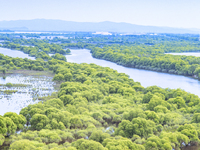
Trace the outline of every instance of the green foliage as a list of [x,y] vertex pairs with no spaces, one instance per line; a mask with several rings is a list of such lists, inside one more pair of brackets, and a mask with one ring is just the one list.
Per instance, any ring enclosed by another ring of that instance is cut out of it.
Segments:
[[56,53],[56,54],[51,56],[52,58],[60,60],[67,61],[66,57],[58,53]]
[[189,141],[195,142],[199,142],[198,133],[194,126],[190,124],[186,124],[181,126],[176,130],[179,132],[180,132],[185,135],[191,140]]
[[[136,36],[111,36],[109,37],[92,35],[90,39],[86,39],[78,34],[74,36],[75,43],[70,43],[73,37],[69,32],[68,39],[62,39],[56,38],[52,40],[42,40],[32,39],[28,40],[12,38],[13,34],[9,35],[5,35],[7,40],[2,46],[20,50],[39,59],[34,61],[26,59],[16,58],[11,58],[0,54],[0,69],[10,70],[14,69],[38,70],[36,71],[49,70],[56,74],[52,80],[61,82],[57,97],[53,99],[48,98],[44,101],[26,107],[21,110],[20,115],[13,113],[7,113],[3,116],[0,116],[0,145],[3,144],[5,136],[9,136],[8,140],[5,144],[10,144],[10,149],[50,149],[54,150],[61,149],[65,150],[86,149],[101,149],[118,150],[125,149],[129,150],[160,149],[166,150],[171,149],[178,149],[185,146],[195,144],[199,142],[200,133],[199,126],[200,100],[198,96],[186,92],[180,89],[165,89],[155,86],[144,88],[137,82],[135,82],[126,75],[106,67],[101,67],[94,64],[78,64],[66,62],[64,54],[69,51],[64,48],[71,47],[90,48],[94,57],[100,58],[112,61],[125,66],[164,72],[194,76],[199,76],[199,58],[182,56],[173,56],[164,54],[165,52],[174,51],[179,51],[199,49],[199,47],[193,36],[189,36],[186,42],[177,40],[178,38],[185,39],[185,35],[164,35],[152,36],[148,35]],[[24,131],[19,134],[12,134],[21,129]],[[96,41],[97,45],[88,44],[87,42],[93,42]],[[120,45],[111,44],[119,41]],[[54,44],[51,42],[59,42],[62,44]],[[20,44],[35,46],[20,46]],[[54,54],[51,58],[48,54]],[[111,43],[107,46],[105,42]],[[26,122],[27,126],[23,127]]]
[[139,118],[134,118],[131,122],[126,120],[122,120],[122,121],[119,125],[115,132],[116,135],[124,136],[125,137],[132,138],[134,134],[138,135],[142,137],[146,137],[150,134],[154,134],[152,133],[156,132],[155,123],[153,121],[144,119],[145,118],[141,118],[137,117]]
[[[4,114],[4,117],[7,117],[11,119],[7,119],[7,125],[11,126],[15,126],[13,124],[14,123],[17,127],[18,130],[23,129],[24,126],[26,122],[26,118],[22,115],[17,115],[16,113],[10,112],[8,112]],[[9,130],[10,132],[13,130]],[[13,120],[13,123],[12,122]]]
[[77,148],[77,150],[98,150],[96,149],[101,150],[107,150],[107,148],[105,148],[99,143],[95,141],[82,139],[80,139],[72,143],[72,147],[73,146]]
[[31,129],[32,128],[35,130],[40,130],[44,128],[49,122],[49,120],[47,116],[40,114],[37,114],[33,115],[33,116],[30,121],[31,125]]
[[162,149],[165,150],[170,150],[172,149],[170,141],[164,139],[160,139],[160,138],[156,136],[151,136],[153,137],[149,137],[146,142],[145,147],[146,150],[153,150],[151,149],[158,150]]
[[97,142],[101,143],[105,140],[104,139],[111,137],[110,136],[108,133],[104,133],[101,131],[96,130],[98,131],[93,131],[89,139],[92,140],[96,141]]
[[145,150],[145,148],[141,145],[133,143],[130,139],[125,138],[118,136],[117,136],[113,138],[108,138],[103,141],[103,145],[107,148],[109,149],[107,150],[119,150],[123,149],[130,150]]
[[1,133],[0,136],[0,146],[3,145],[5,138]]
[[8,117],[4,117],[4,120],[6,124],[7,131],[7,135],[14,134],[17,129],[17,124],[14,123],[12,119]]
[[7,132],[7,130],[5,120],[1,115],[0,117],[0,133],[1,135],[5,135]]
[[10,145],[10,150],[34,150],[43,149],[45,145],[45,144],[37,142],[37,141],[22,140],[18,140],[20,141],[16,141]]
[[8,87],[12,87],[14,85],[11,83],[6,83],[7,88]]

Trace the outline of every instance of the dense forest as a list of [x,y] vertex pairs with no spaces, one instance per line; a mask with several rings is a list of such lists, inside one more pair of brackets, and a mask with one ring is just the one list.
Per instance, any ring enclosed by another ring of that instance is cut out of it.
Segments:
[[[60,88],[55,98],[48,98],[36,104],[29,105],[21,110],[19,114],[8,112],[0,117],[0,141],[1,149],[8,147],[11,150],[55,150],[59,149],[64,150],[150,150],[166,150],[179,149],[186,146],[199,144],[200,139],[200,98],[194,94],[188,93],[180,89],[164,89],[156,86],[152,86],[145,88],[141,86],[139,82],[136,82],[123,73],[119,73],[111,68],[86,63],[78,64],[68,62],[63,54],[71,53],[67,48],[75,47],[91,49],[93,57],[109,60],[125,66],[186,75],[200,77],[200,73],[199,58],[190,56],[175,56],[163,53],[171,52],[192,51],[200,51],[200,43],[196,35],[173,35],[163,34],[159,35],[123,36],[119,35],[113,36],[97,36],[87,33],[78,34],[68,35],[69,39],[52,38],[54,39],[36,39],[40,37],[33,34],[16,34],[2,35],[0,38],[3,47],[19,50],[37,58],[36,60],[32,60],[19,58],[13,58],[0,54],[0,70],[4,75],[11,70],[26,70],[47,71],[55,73],[53,80],[60,84]],[[22,36],[31,37],[35,38],[26,39]],[[21,131],[18,135],[15,131]]]

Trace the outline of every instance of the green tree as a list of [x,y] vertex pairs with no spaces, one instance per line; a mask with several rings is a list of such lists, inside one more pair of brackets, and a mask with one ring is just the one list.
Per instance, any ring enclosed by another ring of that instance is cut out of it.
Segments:
[[72,143],[72,147],[73,146],[77,148],[77,150],[107,150],[107,148],[104,148],[103,145],[102,145],[98,142],[92,140],[80,139]]
[[91,140],[93,140],[97,142],[102,143],[104,140],[105,139],[110,137],[111,136],[107,133],[103,133],[102,131],[96,130],[98,131],[93,131],[90,137],[88,138]]
[[33,116],[30,121],[31,125],[31,129],[32,128],[36,130],[40,130],[44,128],[49,122],[49,120],[47,116],[40,114],[37,114],[33,115]]
[[17,130],[23,129],[24,126],[26,122],[26,118],[22,115],[19,115],[13,112],[8,112],[4,114],[4,117],[7,117],[11,119],[17,127]]

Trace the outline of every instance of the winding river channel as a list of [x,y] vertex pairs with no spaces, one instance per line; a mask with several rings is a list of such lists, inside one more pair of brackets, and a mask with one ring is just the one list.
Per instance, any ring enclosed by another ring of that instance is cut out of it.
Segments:
[[[200,82],[199,80],[184,76],[165,73],[157,72],[146,70],[132,68],[128,68],[123,66],[118,65],[115,63],[109,61],[93,58],[90,52],[90,50],[84,49],[71,49],[71,55],[66,55],[66,57],[68,62],[81,63],[94,63],[101,66],[105,67],[109,67],[121,73],[124,73],[128,75],[135,81],[140,82],[142,86],[146,87],[155,85],[164,88],[168,88],[175,89],[180,88],[186,91],[197,95],[200,97]],[[4,48],[0,48],[0,53],[13,57],[17,57],[33,59],[35,58],[31,57],[30,57],[26,54],[20,51],[12,50]],[[199,53],[191,54],[190,52],[190,55],[198,56]]]
[[101,66],[105,67],[109,67],[116,70],[121,73],[124,73],[130,76],[133,80],[141,83],[141,85],[145,87],[150,86],[156,85],[163,88],[168,88],[175,89],[180,88],[186,91],[197,95],[200,97],[200,82],[199,80],[184,76],[158,72],[151,71],[132,68],[128,68],[123,66],[118,65],[115,63],[109,61],[93,58],[89,50],[85,49],[71,49],[71,54],[73,55],[66,55],[67,60],[68,62],[83,63],[94,63]]

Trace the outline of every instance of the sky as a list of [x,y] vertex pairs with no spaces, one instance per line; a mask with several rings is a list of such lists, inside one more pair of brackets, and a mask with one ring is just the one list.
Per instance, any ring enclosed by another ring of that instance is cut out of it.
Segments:
[[69,21],[86,22],[100,22],[105,21],[120,22],[124,22],[134,24],[142,25],[163,26],[167,27],[190,28],[196,28],[200,29],[200,0],[0,0],[0,21],[7,20],[20,20],[43,19],[56,19]]

